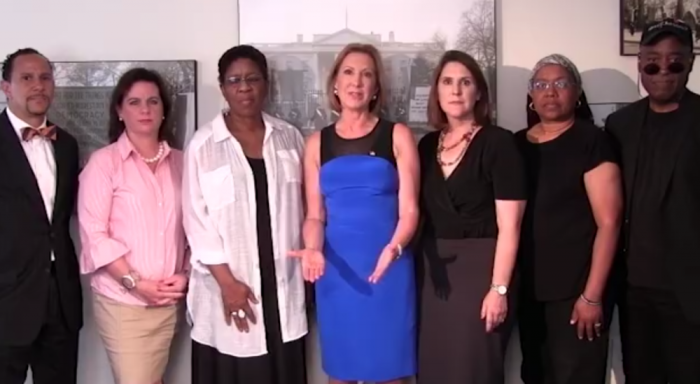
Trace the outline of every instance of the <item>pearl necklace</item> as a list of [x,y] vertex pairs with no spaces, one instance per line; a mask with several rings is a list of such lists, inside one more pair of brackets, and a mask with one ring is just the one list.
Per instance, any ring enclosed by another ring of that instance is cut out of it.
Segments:
[[161,142],[159,145],[159,149],[157,153],[154,157],[150,158],[146,158],[139,154],[139,156],[145,163],[150,164],[158,162],[162,157],[165,151],[164,144]]

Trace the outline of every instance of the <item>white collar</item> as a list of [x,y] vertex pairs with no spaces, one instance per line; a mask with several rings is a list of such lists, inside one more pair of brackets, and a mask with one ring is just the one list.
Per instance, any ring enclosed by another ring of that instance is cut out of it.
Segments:
[[6,107],[5,110],[8,116],[9,120],[16,132],[21,139],[22,135],[22,129],[30,127],[37,129],[43,128],[47,126],[47,118],[45,118],[42,124],[38,127],[33,127],[18,117],[11,111],[9,107]]

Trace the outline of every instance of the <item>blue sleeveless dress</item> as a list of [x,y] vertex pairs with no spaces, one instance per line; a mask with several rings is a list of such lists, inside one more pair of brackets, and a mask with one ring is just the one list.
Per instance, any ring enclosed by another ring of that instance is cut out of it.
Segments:
[[416,373],[416,300],[414,262],[412,254],[405,249],[399,259],[393,262],[381,280],[376,285],[368,282],[383,249],[391,240],[398,221],[398,174],[395,163],[392,141],[393,122],[380,120],[374,130],[364,137],[352,140],[341,139],[335,132],[335,126],[325,127],[321,135],[321,153],[320,186],[325,203],[326,219],[324,255],[326,259],[325,273],[316,284],[316,302],[323,368],[330,377],[339,380],[381,382],[412,376]]

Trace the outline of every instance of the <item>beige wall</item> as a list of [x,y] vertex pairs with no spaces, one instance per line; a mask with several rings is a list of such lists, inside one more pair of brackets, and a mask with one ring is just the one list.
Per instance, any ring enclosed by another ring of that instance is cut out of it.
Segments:
[[[4,55],[22,47],[33,46],[55,60],[197,59],[199,63],[199,119],[201,123],[212,117],[222,104],[216,84],[216,66],[219,55],[238,41],[237,4],[235,0],[153,0],[147,1],[125,0],[25,0],[5,2],[3,6],[4,23],[0,23],[0,54]],[[524,93],[529,69],[541,56],[556,52],[569,56],[582,69],[586,89],[592,102],[622,102],[637,99],[635,59],[618,55],[618,1],[606,0],[569,1],[555,0],[503,0],[499,3],[498,22],[499,54],[498,89],[499,123],[511,129],[519,129],[525,125]],[[80,384],[111,384],[110,374],[105,355],[96,333],[89,303],[86,307],[86,325],[82,334],[80,356]],[[189,344],[184,331],[176,343],[169,376],[171,384],[185,384],[189,382]],[[311,384],[320,384],[325,382],[320,370],[316,344],[312,338],[310,357]],[[519,383],[517,376],[519,357],[518,346],[514,343],[508,362],[509,383]],[[616,337],[613,343],[612,366],[619,366],[619,344]],[[698,74],[691,77],[691,88],[698,90],[700,83]]]

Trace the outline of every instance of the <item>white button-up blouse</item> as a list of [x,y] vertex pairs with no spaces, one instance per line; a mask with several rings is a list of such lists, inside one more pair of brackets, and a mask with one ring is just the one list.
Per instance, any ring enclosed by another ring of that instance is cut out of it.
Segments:
[[[191,337],[196,342],[216,348],[221,353],[238,357],[260,356],[267,353],[262,303],[251,305],[258,319],[257,324],[251,324],[250,333],[240,332],[233,324],[227,325],[224,318],[222,298],[218,284],[208,270],[207,265],[228,264],[234,277],[248,285],[257,297],[261,298],[261,282],[257,241],[255,188],[253,175],[239,142],[228,132],[222,112],[212,121],[196,131],[185,152],[183,183],[183,217],[185,230],[191,250],[192,273],[187,298],[189,320],[192,325]],[[269,200],[280,318],[283,341],[288,342],[302,338],[308,331],[303,278],[299,260],[286,255],[289,250],[300,248],[303,217],[302,184],[302,157],[304,140],[298,128],[264,113],[265,133],[263,147],[263,156],[267,170]]]

